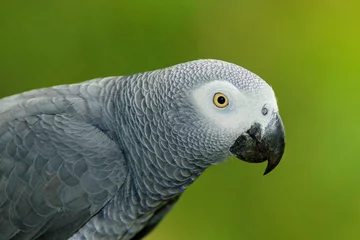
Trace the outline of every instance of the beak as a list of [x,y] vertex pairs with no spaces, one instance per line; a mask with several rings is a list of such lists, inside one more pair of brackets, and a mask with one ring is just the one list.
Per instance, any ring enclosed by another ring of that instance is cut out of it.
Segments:
[[247,131],[238,138],[230,149],[230,152],[240,159],[247,162],[255,163],[259,163],[263,162],[267,160],[268,164],[264,174],[265,175],[272,171],[279,163],[283,155],[285,147],[285,133],[283,124],[280,116],[276,113],[273,118],[263,132],[262,132],[260,124],[256,123]]

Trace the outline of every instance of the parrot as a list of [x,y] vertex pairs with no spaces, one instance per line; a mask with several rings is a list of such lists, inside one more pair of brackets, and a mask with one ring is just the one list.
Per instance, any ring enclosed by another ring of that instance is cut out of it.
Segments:
[[268,162],[264,175],[272,171],[279,163],[283,156],[285,148],[285,132],[274,91],[270,85],[257,75],[236,64],[216,59],[201,59],[182,63],[161,69],[128,75],[98,78],[79,83],[49,87],[28,91],[0,99],[0,240],[19,240],[42,239],[98,240],[103,239],[134,240],[143,239],[152,231],[172,208],[184,192],[208,167],[224,162],[231,157],[252,163]]

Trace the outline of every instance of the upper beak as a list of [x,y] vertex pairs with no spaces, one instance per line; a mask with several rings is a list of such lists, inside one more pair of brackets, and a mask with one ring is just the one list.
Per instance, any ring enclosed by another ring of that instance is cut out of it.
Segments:
[[283,155],[285,147],[285,133],[283,124],[280,116],[276,113],[273,117],[269,124],[265,128],[264,132],[262,132],[260,124],[256,123],[247,131],[238,138],[230,149],[230,152],[240,159],[247,162],[258,163],[263,162],[267,160],[268,164],[264,174],[265,175],[272,171],[279,163]]

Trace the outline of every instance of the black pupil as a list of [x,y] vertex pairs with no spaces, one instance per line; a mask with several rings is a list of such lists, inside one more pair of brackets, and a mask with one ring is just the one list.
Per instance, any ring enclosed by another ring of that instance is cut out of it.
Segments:
[[225,97],[221,96],[219,96],[218,99],[217,98],[219,104],[224,104],[226,101]]

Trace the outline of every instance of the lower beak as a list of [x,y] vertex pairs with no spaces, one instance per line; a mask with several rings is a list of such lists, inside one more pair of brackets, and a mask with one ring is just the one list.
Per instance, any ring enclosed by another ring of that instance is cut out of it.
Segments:
[[255,163],[259,163],[263,162],[267,160],[268,164],[264,174],[265,175],[272,171],[279,163],[283,155],[285,147],[285,133],[283,124],[281,119],[278,114],[274,114],[273,118],[265,129],[263,133],[262,132],[260,124],[256,123],[247,131],[238,138],[230,149],[230,152],[240,159],[247,162]]

